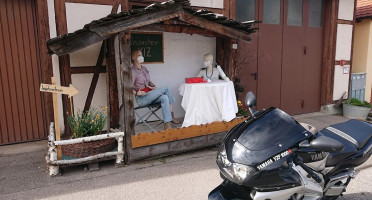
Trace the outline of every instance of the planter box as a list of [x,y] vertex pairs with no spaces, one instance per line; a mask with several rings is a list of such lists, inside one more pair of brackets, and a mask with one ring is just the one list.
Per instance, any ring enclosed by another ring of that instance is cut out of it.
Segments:
[[367,119],[369,113],[371,109],[371,108],[356,106],[351,105],[343,103],[343,115],[346,117],[354,119],[360,119],[364,120]]

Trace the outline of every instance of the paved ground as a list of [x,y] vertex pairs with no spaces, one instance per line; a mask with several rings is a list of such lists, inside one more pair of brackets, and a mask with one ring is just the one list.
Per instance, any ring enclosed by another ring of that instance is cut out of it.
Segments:
[[[70,168],[64,171],[63,176],[49,178],[46,168],[44,158],[46,151],[46,141],[0,147],[0,199],[124,199],[133,200],[142,199],[161,200],[206,199],[209,192],[221,182],[215,162],[216,150],[212,148],[194,152],[161,159],[138,163],[125,167],[114,168],[113,162],[103,163],[100,171],[88,172],[82,167]],[[341,200],[372,200],[372,158],[360,167],[361,171],[356,178],[351,182],[346,194]],[[312,124],[320,129],[330,124],[347,120],[340,116],[331,116],[318,113],[295,117],[300,121]]]

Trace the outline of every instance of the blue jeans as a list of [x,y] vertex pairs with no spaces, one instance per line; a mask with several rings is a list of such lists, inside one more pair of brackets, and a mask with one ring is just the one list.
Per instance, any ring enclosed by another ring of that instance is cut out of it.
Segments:
[[170,90],[166,87],[161,87],[163,88],[158,88],[147,93],[146,95],[142,96],[136,96],[136,100],[139,106],[145,106],[156,103],[161,103],[163,118],[164,123],[170,122],[172,120],[171,109],[170,111],[170,106],[174,101],[174,99]]

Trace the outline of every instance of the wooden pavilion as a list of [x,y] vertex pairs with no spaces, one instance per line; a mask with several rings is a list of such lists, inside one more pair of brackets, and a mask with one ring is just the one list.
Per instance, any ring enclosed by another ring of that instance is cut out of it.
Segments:
[[[143,133],[135,135],[134,97],[132,92],[131,61],[131,31],[149,31],[197,34],[208,37],[216,37],[216,46],[217,62],[223,66],[225,72],[233,81],[237,51],[233,46],[240,40],[250,41],[250,34],[256,31],[253,26],[257,21],[239,22],[215,14],[205,9],[201,10],[192,9],[188,0],[173,0],[165,2],[152,4],[146,7],[125,12],[116,13],[118,8],[113,8],[112,13],[106,17],[87,24],[81,29],[74,32],[61,35],[46,42],[50,54],[57,54],[61,63],[67,60],[69,54],[99,42],[103,41],[99,56],[96,65],[92,70],[82,67],[73,67],[75,71],[90,71],[94,73],[85,104],[84,110],[89,110],[100,73],[107,72],[109,80],[109,120],[111,129],[119,127],[119,96],[118,87],[121,91],[124,108],[124,126],[120,128],[125,132],[125,162],[129,163],[132,161],[161,155],[172,154],[218,144],[229,129],[245,119],[235,119],[229,122],[215,122],[205,125],[193,126],[150,133]],[[64,110],[69,110],[69,101],[63,99]],[[70,72],[72,68],[67,70],[63,69],[66,65],[60,65],[60,72]],[[69,128],[65,122],[66,129],[65,134],[69,134]],[[65,74],[66,78],[71,80],[71,74]],[[106,56],[106,66],[103,66],[103,61]],[[118,77],[120,81],[119,88],[117,83]],[[64,113],[65,118],[68,113]]]

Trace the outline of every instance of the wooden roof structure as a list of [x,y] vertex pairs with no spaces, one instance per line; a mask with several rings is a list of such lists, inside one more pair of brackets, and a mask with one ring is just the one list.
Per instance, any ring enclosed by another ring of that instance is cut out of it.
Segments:
[[[222,65],[227,75],[233,80],[237,51],[233,46],[239,40],[250,41],[250,34],[257,30],[253,25],[259,21],[238,22],[219,15],[205,9],[199,10],[193,9],[188,0],[172,0],[164,2],[155,3],[143,8],[117,13],[118,4],[114,4],[110,15],[86,24],[83,28],[72,33],[64,34],[47,41],[48,54],[55,54],[59,56],[59,65],[61,80],[61,85],[67,85],[71,83],[71,73],[93,73],[92,79],[83,111],[87,111],[90,107],[97,84],[100,73],[108,72],[109,114],[110,128],[119,128],[119,90],[121,91],[123,110],[122,110],[124,118],[120,127],[126,134],[124,139],[125,147],[125,154],[124,159],[127,164],[131,161],[159,155],[174,153],[217,144],[224,136],[223,132],[228,130],[243,119],[227,122],[217,122],[207,125],[165,130],[149,134],[145,133],[135,135],[135,123],[133,85],[131,71],[131,47],[131,32],[149,31],[194,34],[212,37],[216,37],[216,52],[217,62]],[[95,66],[80,66],[70,67],[69,54],[102,41],[103,41],[97,61]],[[72,135],[67,122],[68,112],[73,106],[73,102],[63,95],[62,99],[65,123],[65,135]],[[206,141],[199,144],[184,146],[179,144],[187,140],[192,142],[195,138]],[[153,152],[153,145],[158,145],[159,151]],[[106,57],[106,67],[102,64]],[[174,143],[179,149],[171,147]],[[189,131],[196,134],[184,134]]]
[[[137,29],[151,25],[157,24],[156,30],[168,30],[183,29],[186,33],[188,28],[192,30],[187,33],[198,33],[194,30],[206,30],[211,33],[215,33],[216,36],[227,37],[234,39],[250,41],[250,34],[255,32],[256,28],[251,27],[258,21],[238,22],[227,18],[223,16],[219,16],[205,9],[201,10],[196,10],[191,7],[189,0],[171,0],[164,2],[151,4],[145,8],[135,9],[128,12],[123,12],[107,15],[109,16],[91,22],[75,32],[62,35],[47,41],[48,52],[51,54],[64,55],[78,50],[109,38],[113,35],[118,33]],[[155,30],[153,25],[152,30]]]

